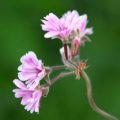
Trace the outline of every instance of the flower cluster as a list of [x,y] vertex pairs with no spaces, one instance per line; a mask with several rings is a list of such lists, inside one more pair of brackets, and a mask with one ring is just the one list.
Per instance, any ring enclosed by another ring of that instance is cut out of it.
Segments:
[[[42,96],[43,96],[42,89],[38,89],[37,87],[40,83],[40,82],[46,75],[46,71],[44,66],[41,60],[38,60],[35,54],[36,53],[29,51],[26,55],[22,56],[20,60],[22,64],[18,67],[19,72],[18,75],[19,80],[17,79],[16,79],[13,81],[14,83],[18,88],[19,89],[14,89],[13,92],[15,93],[15,97],[18,98],[22,98],[22,100],[21,104],[24,105],[26,110],[31,112],[32,114],[35,110],[35,112],[39,112],[39,102]],[[26,83],[23,83],[24,82]]]
[[[49,91],[49,87],[52,85],[61,78],[70,75],[76,75],[76,79],[80,79],[81,75],[83,77],[86,83],[87,89],[88,100],[90,105],[94,111],[101,115],[109,120],[118,120],[117,118],[107,113],[98,107],[95,102],[92,96],[92,92],[91,83],[89,78],[85,71],[84,71],[87,67],[86,61],[80,60],[79,54],[80,48],[81,46],[85,44],[86,41],[90,41],[87,35],[89,35],[93,33],[92,28],[87,28],[87,15],[79,15],[77,11],[73,10],[74,11],[69,11],[66,13],[60,18],[58,18],[55,14],[51,13],[45,17],[42,21],[42,30],[47,32],[44,37],[46,38],[50,38],[54,39],[57,38],[61,40],[63,46],[60,49],[61,58],[63,63],[63,65],[47,67],[45,67],[41,60],[38,59],[35,53],[31,51],[26,54],[20,58],[21,65],[18,68],[18,79],[13,80],[13,83],[18,87],[12,91],[15,93],[15,98],[21,98],[21,104],[25,106],[25,109],[31,113],[35,112],[39,113],[40,101],[43,96],[47,96],[47,95]],[[63,69],[64,71],[53,78],[51,80],[50,75],[56,70],[60,70]],[[41,85],[40,83],[44,78],[45,80],[44,84]]]
[[[26,110],[31,112],[31,113],[35,112],[39,112],[39,103],[42,96],[47,95],[48,91],[48,87],[50,86],[61,77],[71,74],[75,73],[77,78],[79,78],[80,74],[80,70],[83,68],[80,68],[79,52],[80,46],[84,43],[85,43],[84,39],[88,37],[86,36],[92,34],[92,28],[86,28],[87,22],[87,15],[79,15],[77,11],[73,10],[66,13],[60,18],[59,18],[55,15],[52,13],[43,18],[45,19],[41,21],[44,23],[41,25],[43,30],[47,32],[45,35],[45,38],[59,38],[62,42],[63,46],[60,50],[61,57],[64,65],[60,66],[50,67],[49,68],[44,66],[41,60],[38,59],[34,52],[31,51],[21,57],[20,62],[22,63],[18,68],[18,79],[16,79],[12,82],[19,88],[13,90],[14,93],[16,98],[20,98],[22,99],[21,104],[24,105]],[[64,68],[70,71],[70,73],[65,73],[61,75],[61,74],[51,80],[48,76],[55,70],[59,70]],[[40,85],[40,81],[44,79],[43,78],[45,79],[46,83],[42,85]]]
[[93,33],[92,28],[86,28],[87,22],[87,15],[82,15],[80,16],[77,11],[73,10],[72,12],[70,11],[66,13],[60,18],[59,18],[55,15],[52,13],[51,13],[45,17],[44,16],[44,20],[42,20],[43,24],[42,25],[42,29],[45,31],[47,31],[46,35],[45,33],[45,38],[53,38],[51,39],[57,38],[61,39],[63,43],[69,42],[73,40],[77,37],[79,38],[79,40],[83,38],[84,36],[89,35]]

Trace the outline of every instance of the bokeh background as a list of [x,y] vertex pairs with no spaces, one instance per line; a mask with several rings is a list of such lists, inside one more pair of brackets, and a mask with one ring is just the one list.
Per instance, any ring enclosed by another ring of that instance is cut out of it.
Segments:
[[93,92],[94,97],[97,104],[103,109],[119,118],[120,118],[120,0],[50,0],[18,0],[1,0],[0,3],[0,120],[105,120],[93,111],[90,107],[87,100],[85,83],[83,79],[79,81],[75,80],[74,77],[67,77],[58,82],[53,86],[51,87],[50,92],[47,98],[42,98],[41,105],[40,113],[38,116],[36,113],[32,114],[24,110],[23,106],[20,105],[20,100],[14,98],[12,91],[15,87],[12,83],[13,79],[17,77],[17,68],[20,64],[19,58],[27,52],[29,51],[33,51],[37,54],[38,58],[42,59],[45,65],[56,65],[62,64],[59,53],[59,49],[62,45],[59,40],[55,40],[45,39],[43,35],[44,33],[41,29],[40,25],[41,21],[40,20],[49,13],[52,12],[59,16],[69,10],[77,10],[81,14],[87,13],[89,20],[88,26],[94,26],[94,34],[90,37],[92,41],[91,43],[87,43],[85,47],[81,48],[81,59],[88,59],[88,63],[90,66],[87,70],[92,82]]

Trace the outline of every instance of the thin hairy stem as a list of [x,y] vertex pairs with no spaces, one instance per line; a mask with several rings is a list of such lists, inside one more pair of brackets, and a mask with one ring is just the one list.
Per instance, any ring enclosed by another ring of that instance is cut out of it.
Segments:
[[53,66],[49,68],[50,67],[47,68],[46,66],[47,73],[48,73],[45,78],[45,81],[49,84],[51,84],[50,78],[50,74],[54,71],[64,69],[67,67],[63,65],[59,65],[57,66]]
[[62,78],[66,76],[73,75],[76,73],[74,71],[70,71],[72,72],[61,73],[57,75],[57,76],[52,79],[51,78],[51,83],[49,83],[51,84],[47,83],[43,86],[46,87],[53,85],[56,81],[60,80],[60,78]]
[[98,107],[95,102],[92,95],[92,91],[91,82],[88,76],[85,71],[81,71],[81,74],[82,76],[86,82],[87,90],[87,94],[89,103],[93,110],[105,118],[109,120],[119,120],[117,118],[109,114]]
[[50,68],[52,71],[64,69],[67,67],[64,65],[60,65],[56,66],[53,66]]

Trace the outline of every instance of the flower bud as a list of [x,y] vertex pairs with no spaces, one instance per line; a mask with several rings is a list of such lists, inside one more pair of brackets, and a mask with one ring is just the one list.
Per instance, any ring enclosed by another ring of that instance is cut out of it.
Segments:
[[71,51],[72,57],[73,57],[79,54],[79,51],[81,43],[79,38],[77,37],[76,36],[72,43]]

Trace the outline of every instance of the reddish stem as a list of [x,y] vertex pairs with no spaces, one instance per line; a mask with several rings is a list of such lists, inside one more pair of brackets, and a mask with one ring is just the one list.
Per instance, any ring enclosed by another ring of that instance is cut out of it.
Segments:
[[67,61],[68,59],[68,53],[67,44],[66,43],[65,42],[64,47],[65,57]]

